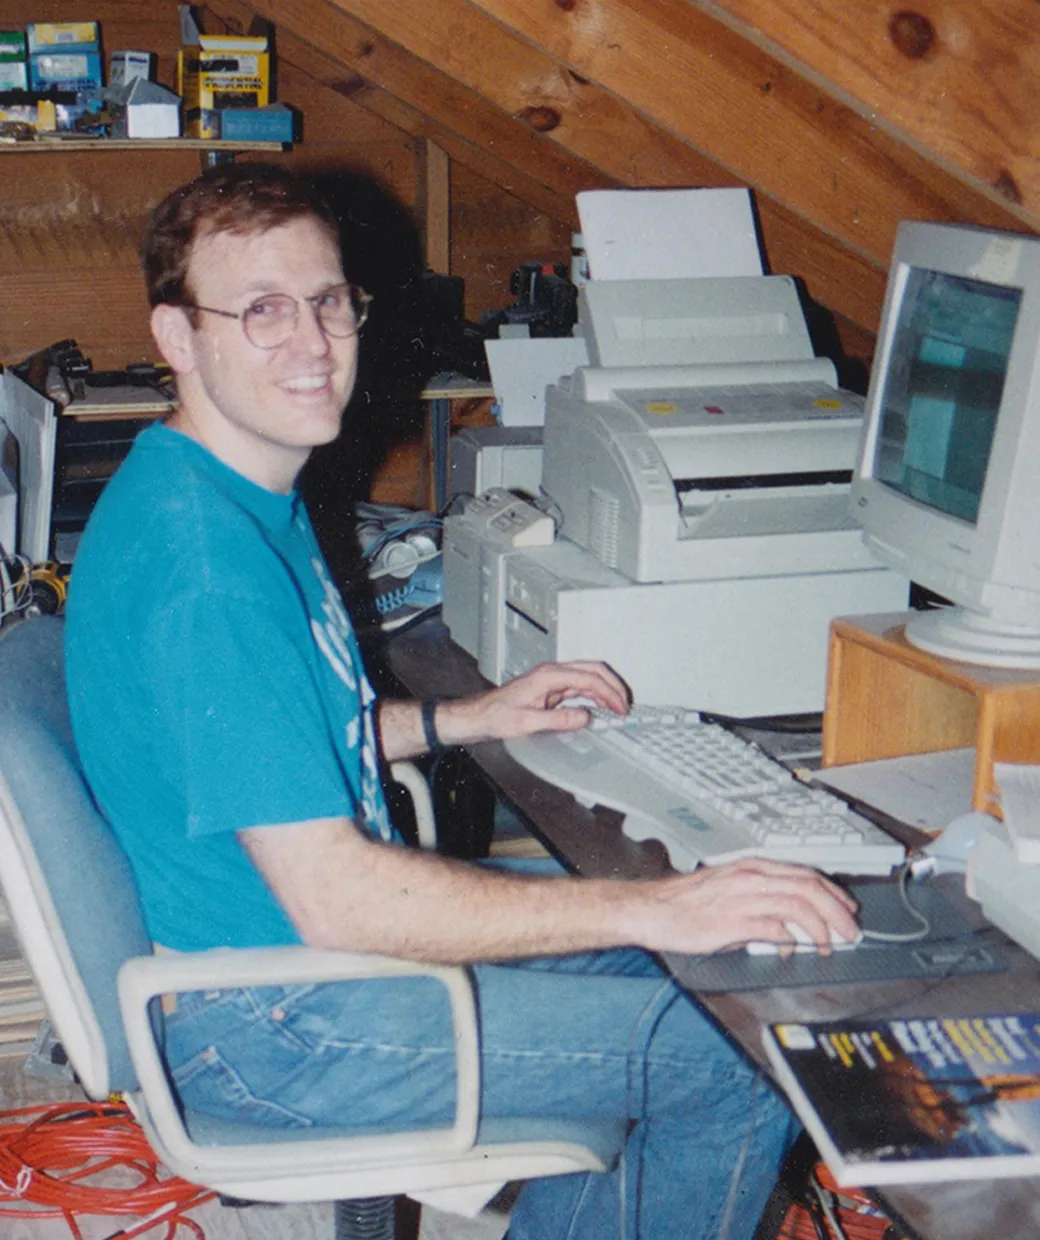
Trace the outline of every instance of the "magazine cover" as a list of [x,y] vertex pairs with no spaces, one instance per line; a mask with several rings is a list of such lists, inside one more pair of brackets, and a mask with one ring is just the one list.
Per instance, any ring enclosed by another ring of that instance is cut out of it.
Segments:
[[1040,1012],[953,1018],[917,1018],[774,1025],[764,1034],[765,1046],[779,1082],[840,1185],[859,1185],[1025,1175],[1040,1173]]

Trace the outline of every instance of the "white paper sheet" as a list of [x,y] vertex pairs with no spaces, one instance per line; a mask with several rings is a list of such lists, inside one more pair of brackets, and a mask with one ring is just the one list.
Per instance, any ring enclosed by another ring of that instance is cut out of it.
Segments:
[[1004,820],[1016,855],[1021,861],[1033,864],[1040,864],[1040,766],[1029,764],[994,763],[994,774],[1000,793]]
[[954,818],[971,810],[974,779],[975,752],[972,747],[826,768],[813,773],[816,780],[883,812],[896,820],[926,831],[939,832]]
[[588,365],[589,357],[584,337],[561,337],[557,338],[526,338],[487,340],[485,344],[495,396],[501,410],[501,421],[504,426],[541,426],[545,420],[545,389],[580,366]]
[[748,190],[739,188],[604,190],[579,192],[576,197],[584,246],[592,280],[657,279],[763,275],[763,268]]

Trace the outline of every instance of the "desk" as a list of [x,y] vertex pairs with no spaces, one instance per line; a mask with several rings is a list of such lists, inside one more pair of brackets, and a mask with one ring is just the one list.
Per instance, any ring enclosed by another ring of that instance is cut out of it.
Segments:
[[163,416],[173,409],[176,400],[164,396],[154,388],[122,386],[109,388],[95,387],[90,389],[89,396],[71,402],[61,409],[61,416],[77,421],[90,422],[130,419],[152,420]]
[[[919,981],[897,981],[832,987],[808,987],[697,996],[754,1059],[764,1062],[759,1039],[762,1026],[770,1021],[829,1019],[880,1009],[896,1014],[949,1013],[1040,1007],[1040,970],[1032,956],[1012,948],[1009,972],[948,979],[923,990]],[[583,810],[569,795],[533,777],[511,759],[499,742],[471,746],[469,752],[497,791],[519,811],[550,850],[578,873],[601,876],[652,877],[669,871],[663,848],[654,842],[638,844],[621,835],[619,815],[603,809]],[[941,1185],[909,1185],[887,1188],[883,1195],[887,1206],[918,1240],[1035,1240],[1040,1233],[1040,1177]],[[439,621],[428,621],[387,641],[382,661],[405,689],[417,696],[458,697],[487,687],[473,660],[451,642]],[[685,957],[668,955],[664,961],[678,981],[683,983]],[[975,907],[963,899],[964,911]]]
[[[449,500],[449,445],[453,401],[465,399],[485,399],[493,396],[493,387],[488,383],[449,373],[440,373],[433,376],[420,394],[420,399],[429,405],[434,509],[439,513]],[[62,416],[78,421],[91,422],[121,419],[153,419],[161,417],[173,409],[176,400],[151,389],[130,387],[91,388],[89,398],[73,401],[62,410]]]

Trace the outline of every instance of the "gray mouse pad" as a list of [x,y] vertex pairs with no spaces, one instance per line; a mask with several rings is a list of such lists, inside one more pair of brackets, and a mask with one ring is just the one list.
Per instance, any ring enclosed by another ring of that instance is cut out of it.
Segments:
[[[832,953],[829,957],[811,953],[797,953],[785,959],[773,955],[753,956],[741,949],[704,957],[671,958],[670,965],[685,986],[705,992],[730,991],[915,978],[930,979],[967,974],[1005,971],[1007,967],[1002,948],[993,933],[979,932],[932,886],[911,883],[908,888],[910,901],[931,923],[927,936],[913,942],[893,944],[866,939],[854,949]],[[860,904],[859,921],[864,931],[911,932],[919,927],[901,902],[898,886],[895,882],[849,883],[848,888]]]

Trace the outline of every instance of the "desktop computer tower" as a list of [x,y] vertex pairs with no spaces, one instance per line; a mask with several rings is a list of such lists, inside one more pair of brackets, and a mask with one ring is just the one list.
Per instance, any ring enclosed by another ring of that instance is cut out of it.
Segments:
[[740,718],[820,712],[824,708],[830,623],[834,616],[896,610],[907,606],[907,581],[886,569],[638,584],[609,569],[577,545],[562,538],[551,546],[500,553],[499,572],[484,577],[499,586],[497,596],[481,600],[481,630],[495,633],[496,641],[483,640],[477,654],[480,671],[498,684],[545,660],[602,659],[627,680],[638,703],[676,705]]

